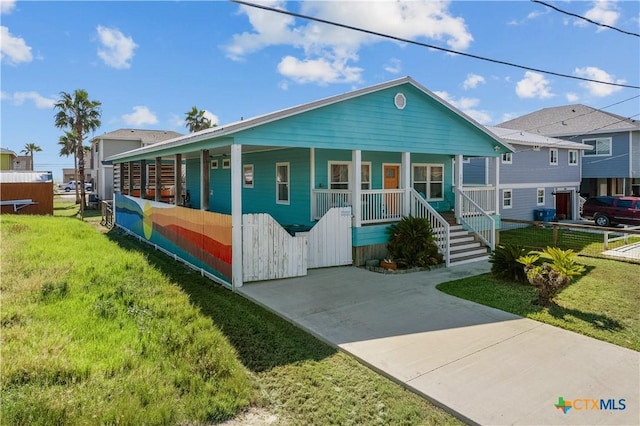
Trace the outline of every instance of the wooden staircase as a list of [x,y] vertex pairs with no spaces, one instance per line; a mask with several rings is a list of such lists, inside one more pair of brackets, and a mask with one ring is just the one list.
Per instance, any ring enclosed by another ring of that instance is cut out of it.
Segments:
[[450,248],[450,265],[452,266],[489,259],[489,248],[480,241],[471,233],[463,229],[463,226],[457,224],[453,213],[448,212],[444,213],[440,213],[450,226],[449,242]]

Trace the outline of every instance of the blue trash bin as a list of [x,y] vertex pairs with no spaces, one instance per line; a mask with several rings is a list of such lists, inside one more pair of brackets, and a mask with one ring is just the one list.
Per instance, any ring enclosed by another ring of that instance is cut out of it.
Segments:
[[550,222],[554,220],[556,214],[556,210],[552,208],[540,208],[534,210],[534,220],[539,221]]

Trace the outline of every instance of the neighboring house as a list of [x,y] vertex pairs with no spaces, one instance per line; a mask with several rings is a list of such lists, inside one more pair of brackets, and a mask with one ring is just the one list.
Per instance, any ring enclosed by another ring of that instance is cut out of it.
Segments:
[[583,197],[606,195],[640,195],[640,122],[601,110],[578,104],[543,109],[497,125],[504,128],[516,129],[590,145],[594,149],[584,152],[582,166],[582,180],[580,192]]
[[29,154],[25,156],[17,156],[13,161],[13,170],[28,171],[32,171],[33,169],[32,158]]
[[[495,243],[495,188],[487,187],[487,204],[479,206],[471,203],[462,184],[463,157],[493,157],[494,161],[512,149],[494,134],[410,78],[399,79],[257,117],[205,130],[109,157],[122,176],[115,198],[115,224],[184,260],[212,278],[235,288],[249,281],[305,275],[308,268],[346,264],[360,264],[385,254],[389,225],[408,215],[428,218],[435,233],[436,241],[448,265],[465,260],[464,246],[476,252],[474,236],[492,249]],[[175,173],[174,205],[159,202],[162,194],[148,191],[147,185],[158,187],[160,176],[154,171],[169,162],[186,169],[185,183],[181,173]],[[454,216],[463,227],[451,226],[444,216]],[[453,244],[453,240],[462,234],[467,236]],[[486,257],[485,247],[478,250]],[[154,178],[148,178],[153,168]]]
[[[75,170],[72,168],[63,168],[62,170],[63,180],[63,184],[73,180],[75,180]],[[88,168],[85,168],[85,182],[92,182],[93,178],[91,174],[92,170]]]
[[[499,211],[501,218],[524,220],[540,219],[533,214],[539,209],[554,209],[556,218],[561,219],[579,219],[581,169],[582,153],[591,150],[591,146],[521,131],[489,126],[488,129],[513,147],[514,153],[503,153],[498,164],[499,174]],[[479,190],[491,182],[489,177],[495,174],[496,163],[488,159],[475,158],[468,159],[464,169],[464,185],[476,185]],[[502,225],[502,230],[509,227]]]
[[15,158],[17,158],[16,153],[8,149],[0,148],[0,170],[4,171],[13,169],[13,163]]
[[107,200],[113,198],[113,189],[114,173],[113,166],[110,162],[104,160],[108,157],[138,148],[181,136],[183,135],[174,131],[154,130],[124,129],[120,129],[115,131],[109,132],[91,139],[91,147],[92,159],[91,166],[93,170],[94,186],[94,190],[98,192],[98,198]]

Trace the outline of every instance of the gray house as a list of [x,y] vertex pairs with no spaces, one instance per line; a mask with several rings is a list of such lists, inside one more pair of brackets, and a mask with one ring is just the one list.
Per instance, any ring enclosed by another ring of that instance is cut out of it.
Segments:
[[497,166],[499,175],[498,196],[500,217],[508,219],[533,220],[535,211],[541,209],[555,209],[557,219],[579,219],[579,192],[581,177],[581,167],[582,153],[591,150],[591,146],[521,131],[495,127],[486,127],[514,149],[514,153],[503,153],[499,162],[490,161],[484,158],[467,159],[463,169],[463,184],[468,188],[473,185],[480,189],[491,184]]
[[120,129],[93,138],[91,142],[92,162],[91,166],[94,183],[94,188],[97,192],[100,199],[111,199],[113,195],[114,170],[112,163],[104,161],[107,157],[167,140],[182,136],[182,134],[177,132],[160,130]]
[[569,105],[543,109],[503,123],[497,126],[510,129],[522,129],[539,134],[563,139],[589,145],[594,149],[583,152],[581,192],[582,197],[605,195],[633,195],[640,196],[640,122],[614,114],[582,105]]

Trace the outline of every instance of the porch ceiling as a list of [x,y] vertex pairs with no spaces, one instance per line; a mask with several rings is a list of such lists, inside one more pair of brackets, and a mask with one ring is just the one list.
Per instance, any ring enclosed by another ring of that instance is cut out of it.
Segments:
[[[248,153],[252,153],[265,151],[269,151],[288,148],[283,146],[274,147],[270,146],[268,147],[264,146],[250,145],[242,145],[242,150],[243,154]],[[226,145],[213,148],[209,148],[209,155],[212,157],[221,157],[230,156],[231,149],[231,145]],[[191,151],[182,153],[183,159],[191,159],[200,158],[200,150],[195,151]],[[173,160],[175,156],[169,155],[171,156],[163,156],[162,159],[165,160]]]

